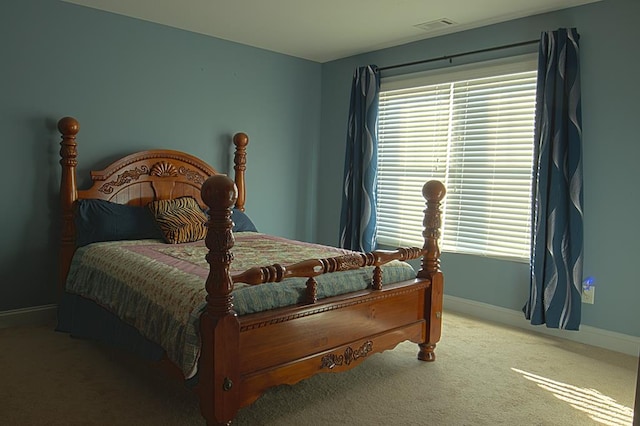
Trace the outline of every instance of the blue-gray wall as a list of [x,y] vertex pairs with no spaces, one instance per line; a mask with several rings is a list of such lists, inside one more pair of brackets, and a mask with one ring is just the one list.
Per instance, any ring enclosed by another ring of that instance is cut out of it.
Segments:
[[[340,189],[351,76],[355,67],[373,63],[381,67],[539,38],[540,32],[565,27],[576,27],[581,35],[581,46],[585,205],[585,275],[596,277],[595,305],[583,305],[583,324],[634,336],[640,336],[640,317],[637,306],[640,299],[640,288],[636,263],[640,257],[640,227],[637,220],[640,203],[637,187],[636,163],[640,157],[640,142],[638,132],[640,57],[638,50],[640,28],[636,22],[640,14],[640,0],[605,0],[601,2],[552,13],[521,19],[369,53],[323,64],[322,73],[322,110],[318,178],[317,240],[321,243],[336,244],[339,221]],[[444,254],[442,258],[446,294],[519,311],[526,301],[528,286],[528,265],[519,263],[462,255]],[[453,65],[531,51],[522,48],[454,60]],[[423,69],[418,67],[399,70],[406,73]],[[447,66],[445,62],[431,64],[431,68]]]
[[0,311],[55,303],[58,222],[59,140],[55,122],[67,114],[79,119],[78,150],[80,184],[87,184],[88,169],[105,167],[105,158],[112,160],[133,151],[151,148],[179,149],[203,158],[223,172],[228,172],[231,134],[244,130],[249,136],[247,183],[248,189],[247,209],[261,231],[310,241],[313,236],[315,164],[309,164],[319,140],[321,84],[321,64],[71,4],[50,0],[4,0],[0,5],[0,135],[3,158],[0,170],[0,192],[3,196],[0,249]]

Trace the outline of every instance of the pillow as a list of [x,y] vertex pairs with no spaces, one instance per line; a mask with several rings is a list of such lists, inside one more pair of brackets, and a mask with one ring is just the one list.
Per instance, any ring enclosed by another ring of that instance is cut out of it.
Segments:
[[234,221],[233,232],[258,232],[258,231],[254,224],[248,216],[247,214],[237,209],[232,209],[232,221]]
[[95,242],[140,239],[162,239],[163,237],[156,225],[154,220],[147,209],[143,207],[125,205],[99,199],[80,199],[76,201],[75,209],[76,245],[80,247]]
[[201,209],[197,201],[191,195],[170,200],[159,200],[148,203],[148,207],[167,243],[176,244],[197,241],[206,238],[207,229],[206,224],[208,219]]

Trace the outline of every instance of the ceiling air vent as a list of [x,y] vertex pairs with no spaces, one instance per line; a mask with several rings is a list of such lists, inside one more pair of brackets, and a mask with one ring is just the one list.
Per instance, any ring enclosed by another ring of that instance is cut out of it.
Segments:
[[435,31],[450,27],[457,24],[452,19],[445,18],[440,19],[415,25],[413,26],[420,29],[426,31]]

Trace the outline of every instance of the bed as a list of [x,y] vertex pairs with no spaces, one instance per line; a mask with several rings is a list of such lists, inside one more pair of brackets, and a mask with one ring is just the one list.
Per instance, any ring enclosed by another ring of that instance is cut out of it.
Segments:
[[[259,233],[245,213],[246,190],[245,185],[247,134],[239,133],[234,136],[234,181],[193,155],[173,150],[146,150],[125,156],[100,171],[91,171],[92,184],[87,190],[76,187],[78,120],[66,116],[57,123],[61,136],[61,235],[58,284],[61,300],[59,314],[59,330],[92,338],[95,328],[112,321],[118,325],[109,332],[122,346],[135,346],[162,358],[176,376],[186,381],[198,395],[202,415],[210,425],[230,424],[239,409],[252,403],[272,386],[294,383],[322,372],[340,372],[359,366],[370,354],[386,351],[407,340],[417,343],[419,360],[435,361],[435,347],[441,336],[443,281],[439,258],[440,204],[446,192],[440,181],[428,181],[423,188],[426,205],[423,227],[424,246],[360,253],[288,240]],[[111,219],[110,238],[94,234],[100,226],[87,226],[93,234],[86,240],[87,223],[95,216],[81,214],[88,205],[100,212],[104,204]],[[150,212],[156,226],[150,229],[140,223],[124,221],[119,210]],[[422,258],[420,271],[407,274],[407,260]],[[183,226],[193,212],[198,229]],[[154,310],[162,298],[169,302],[158,311]],[[102,282],[105,275],[113,275],[113,283]],[[248,229],[237,227],[248,218]],[[131,335],[139,343],[131,343],[124,335]],[[164,270],[144,269],[157,264]],[[196,208],[206,215],[203,224]],[[74,330],[73,323],[86,330]]]

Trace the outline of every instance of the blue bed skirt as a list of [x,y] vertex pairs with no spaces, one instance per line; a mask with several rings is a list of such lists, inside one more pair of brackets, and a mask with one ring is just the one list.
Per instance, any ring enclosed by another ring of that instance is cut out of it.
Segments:
[[145,338],[132,326],[122,321],[115,315],[93,301],[74,294],[64,292],[58,306],[58,318],[56,331],[68,333],[73,337],[94,340],[112,347],[124,350],[142,358],[152,361],[159,361],[164,357],[165,351],[157,344]]

